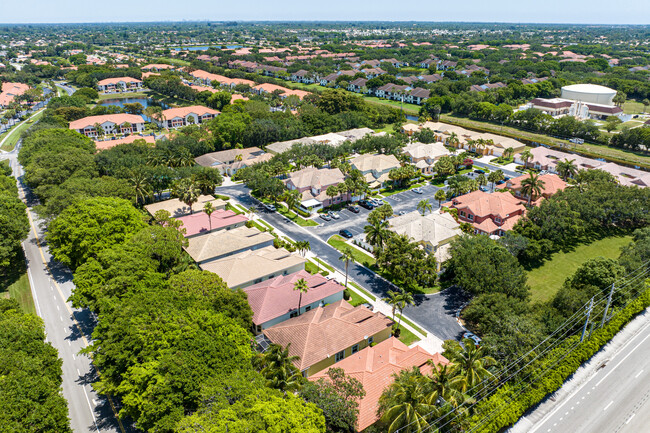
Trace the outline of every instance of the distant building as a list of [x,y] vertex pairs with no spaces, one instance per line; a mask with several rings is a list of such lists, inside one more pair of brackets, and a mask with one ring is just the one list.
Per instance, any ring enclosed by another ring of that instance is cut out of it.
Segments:
[[535,98],[524,107],[538,109],[554,117],[567,115],[575,117],[579,119],[598,119],[603,120],[610,116],[616,116],[620,117],[624,115],[623,110],[619,107],[614,105],[613,99],[616,95],[616,91],[607,87],[591,84],[576,84],[562,87],[560,98],[553,98],[549,99],[541,98]]
[[98,90],[101,92],[110,92],[130,90],[137,90],[142,88],[142,81],[138,79],[131,77],[118,77],[116,78],[109,78],[102,80],[97,83]]
[[162,111],[162,121],[156,121],[160,126],[166,128],[176,128],[194,124],[198,125],[215,117],[221,113],[216,110],[207,107],[195,105],[195,106],[173,108]]
[[[96,137],[103,134],[112,134],[139,133],[144,130],[144,120],[140,115],[136,115],[121,113],[119,114],[114,114],[91,116],[80,119],[70,122],[69,128],[89,137]],[[96,125],[100,125],[103,131],[96,131]]]

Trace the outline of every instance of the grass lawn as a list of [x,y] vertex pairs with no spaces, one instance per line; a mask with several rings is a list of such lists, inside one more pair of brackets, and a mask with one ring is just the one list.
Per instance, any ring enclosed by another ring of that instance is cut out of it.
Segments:
[[368,302],[368,301],[356,292],[353,290],[349,290],[348,288],[348,293],[350,294],[350,298],[348,301],[352,306],[357,307],[355,306],[361,305]]
[[7,274],[0,274],[0,298],[11,298],[16,300],[24,312],[29,313],[36,314],[36,311],[26,270],[25,262],[22,253],[16,263],[10,266]]
[[261,220],[250,220],[253,226],[255,227],[262,232],[266,232],[271,231],[268,229],[257,222]]
[[644,107],[642,103],[635,101],[631,100],[629,100],[625,102],[623,106],[623,110],[625,114],[639,114],[644,112]]
[[318,224],[314,221],[310,219],[305,219],[300,216],[296,213],[287,209],[285,206],[278,204],[276,208],[278,212],[300,226],[317,226]]
[[397,313],[396,314],[395,321],[399,321],[400,316],[402,320],[402,323],[406,323],[407,324],[423,335],[427,336],[427,332],[422,329],[414,324],[409,320],[403,316],[402,316]]
[[417,116],[419,113],[420,106],[416,105],[417,104],[402,103],[398,101],[389,100],[372,96],[364,96],[363,98],[368,102],[374,104],[382,105],[386,105],[390,106],[394,108],[403,108],[404,113],[411,115]]
[[110,99],[114,99],[137,98],[145,98],[150,96],[150,91],[138,91],[136,92],[113,93],[107,94],[99,94],[99,101]]
[[30,127],[41,118],[45,110],[42,110],[32,118],[24,121],[17,126],[14,126],[11,130],[0,136],[0,142],[7,137],[2,145],[1,149],[3,150],[10,151],[14,148],[22,133]]
[[343,251],[344,248],[348,247],[352,250],[352,254],[354,261],[363,265],[369,267],[375,264],[375,258],[346,243],[342,237],[338,235],[335,235],[328,239],[327,243],[335,248],[340,251]]
[[335,272],[334,268],[333,268],[329,265],[317,257],[313,259],[321,265],[321,266],[326,269],[332,273]]
[[351,281],[348,281],[348,284],[356,289],[365,295],[365,296],[373,301],[377,300],[376,299],[376,297],[367,291],[362,288],[357,284]]
[[531,288],[532,298],[532,302],[541,301],[547,301],[551,299],[563,284],[566,278],[572,275],[580,265],[589,259],[600,256],[608,258],[617,259],[620,254],[620,249],[631,241],[631,236],[613,236],[594,241],[590,243],[577,246],[574,250],[567,253],[560,252],[553,254],[551,260],[546,261],[543,265],[527,272],[528,276],[528,283]]
[[318,265],[317,265],[312,262],[308,260],[305,264],[305,270],[308,272],[313,275],[317,273],[319,273],[325,276],[329,275],[329,272],[321,267],[319,272],[319,268]]
[[414,343],[420,340],[416,335],[406,328],[402,326],[401,328],[399,340],[406,345],[409,346]]

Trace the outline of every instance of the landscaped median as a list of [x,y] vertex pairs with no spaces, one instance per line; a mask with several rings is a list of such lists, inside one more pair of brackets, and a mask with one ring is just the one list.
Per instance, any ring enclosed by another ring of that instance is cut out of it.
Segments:
[[19,124],[0,136],[0,142],[2,142],[2,146],[0,147],[2,150],[9,151],[13,150],[21,135],[26,130],[30,127],[42,117],[44,110],[43,108],[41,111]]
[[353,246],[348,244],[342,237],[338,235],[334,235],[328,239],[327,243],[336,249],[341,252],[347,247],[351,249],[353,258],[355,262],[363,265],[367,267],[370,267],[374,265],[376,261],[375,258],[363,252],[357,248]]
[[303,218],[293,211],[288,209],[287,207],[281,204],[275,204],[277,212],[281,214],[300,226],[316,226],[318,225],[314,220],[308,219]]

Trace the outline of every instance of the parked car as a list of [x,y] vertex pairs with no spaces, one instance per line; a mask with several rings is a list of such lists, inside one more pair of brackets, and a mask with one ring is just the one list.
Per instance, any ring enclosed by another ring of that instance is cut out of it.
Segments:
[[339,231],[339,235],[345,238],[349,239],[353,237],[353,234],[347,229],[343,229]]
[[349,205],[348,208],[348,210],[355,213],[359,213],[360,211],[359,206],[355,205]]
[[481,174],[485,174],[485,171],[481,169],[476,169],[475,168],[474,173]]
[[413,188],[412,191],[417,194],[423,194],[423,192],[421,188],[417,187],[418,188]]
[[404,210],[400,211],[399,211],[398,215],[401,215],[399,216],[407,214],[408,212]]
[[465,332],[463,335],[463,339],[469,339],[473,341],[474,341],[475,345],[478,346],[479,346],[481,342],[481,338],[470,332]]
[[506,181],[510,180],[512,178],[508,176],[505,176],[503,180]]
[[327,215],[334,219],[340,219],[340,216],[338,212],[330,211],[329,212],[328,210]]
[[480,190],[484,192],[486,192],[490,191],[490,188],[484,185],[482,186],[480,186]]
[[322,213],[324,214],[320,214],[320,218],[326,221],[331,221],[332,219],[330,215],[326,213]]
[[496,182],[497,185],[501,185],[505,183],[505,182],[504,180],[500,180]]
[[367,201],[369,201],[376,207],[378,207],[383,205],[386,203],[381,200],[373,198],[372,198]]
[[271,204],[269,204],[263,203],[263,206],[267,211],[271,212],[275,212],[277,210],[275,206]]
[[371,303],[365,303],[361,305],[367,308],[371,311],[373,311],[374,307]]
[[358,203],[358,204],[366,209],[370,210],[374,209],[374,207],[369,201],[365,200],[360,200]]

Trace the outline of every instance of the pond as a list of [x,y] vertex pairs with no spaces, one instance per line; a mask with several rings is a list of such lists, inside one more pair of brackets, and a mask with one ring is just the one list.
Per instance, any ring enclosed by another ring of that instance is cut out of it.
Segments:
[[[215,45],[213,46],[203,46],[181,47],[174,47],[173,49],[177,51],[185,50],[190,51],[204,51],[210,49],[208,48],[221,49],[222,45]],[[242,48],[242,46],[240,45],[226,45],[226,49],[235,49]]]
[[419,120],[418,116],[410,115],[406,115],[406,119],[409,120],[413,121],[417,121]]
[[[120,98],[108,99],[100,101],[97,105],[108,106],[117,106],[123,108],[125,103],[139,103],[145,108],[152,106],[159,106],[165,109],[170,108],[169,106],[163,103],[155,101],[150,98]],[[151,121],[151,119],[144,115],[141,116],[147,121]]]

